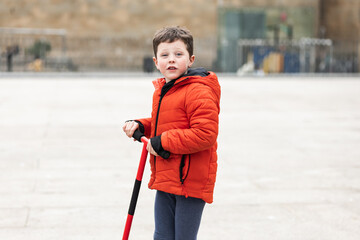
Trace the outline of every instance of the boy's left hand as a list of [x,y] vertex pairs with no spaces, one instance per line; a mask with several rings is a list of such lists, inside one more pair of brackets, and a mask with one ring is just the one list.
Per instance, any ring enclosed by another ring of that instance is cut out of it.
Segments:
[[153,148],[151,144],[151,140],[149,140],[149,141],[146,148],[149,153],[155,156],[159,156]]

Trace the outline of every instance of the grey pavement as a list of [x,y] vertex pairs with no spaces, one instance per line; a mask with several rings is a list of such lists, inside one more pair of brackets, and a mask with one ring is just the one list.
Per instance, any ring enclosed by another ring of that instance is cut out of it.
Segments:
[[[295,77],[241,78],[224,76],[219,79],[222,87],[217,180],[213,204],[206,205],[198,239],[203,240],[236,239],[257,240],[284,240],[337,239],[355,240],[360,239],[360,81],[355,78],[337,77]],[[41,77],[1,77],[0,82],[0,240],[110,240],[121,239],[141,150],[141,144],[130,140],[122,132],[121,127],[124,120],[149,116],[153,88],[151,83],[152,77],[129,77],[116,75],[109,77]],[[152,239],[153,229],[153,204],[155,192],[148,189],[149,169],[147,165],[131,232],[130,239]]]

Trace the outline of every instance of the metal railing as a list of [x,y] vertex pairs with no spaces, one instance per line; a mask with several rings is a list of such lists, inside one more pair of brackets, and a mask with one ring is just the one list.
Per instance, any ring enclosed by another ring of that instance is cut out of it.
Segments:
[[258,39],[240,39],[238,42],[236,62],[239,73],[243,73],[259,71],[266,73],[354,73],[359,72],[359,48],[360,44],[356,42],[338,42],[326,39],[303,38],[298,40],[280,40],[276,42],[274,40]]
[[[152,40],[138,37],[120,36],[80,37],[68,36],[65,30],[59,29],[24,29],[0,28],[0,71],[121,71],[125,72],[138,71],[151,71],[155,68],[151,62],[152,55]],[[305,38],[297,40],[291,40],[241,39],[233,43],[220,42],[217,49],[216,37],[209,39],[195,39],[196,66],[201,66],[215,71],[250,72],[262,71],[266,73],[355,73],[359,72],[360,42],[343,42],[324,39]]]

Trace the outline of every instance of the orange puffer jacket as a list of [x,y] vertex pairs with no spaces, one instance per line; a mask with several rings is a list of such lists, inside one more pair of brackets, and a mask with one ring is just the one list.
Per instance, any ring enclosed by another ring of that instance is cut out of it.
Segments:
[[151,177],[148,187],[173,194],[193,197],[202,199],[208,203],[213,202],[213,192],[216,178],[217,166],[217,152],[218,119],[220,108],[220,86],[216,75],[212,72],[208,72],[202,68],[196,69],[189,69],[188,73],[182,77],[178,79],[166,84],[167,89],[164,88],[165,82],[164,78],[153,81],[155,87],[155,91],[153,96],[152,117],[137,120],[142,123],[145,136],[151,138],[151,142],[156,138],[160,141],[161,149],[170,152],[170,156],[163,157],[150,155],[151,173]]

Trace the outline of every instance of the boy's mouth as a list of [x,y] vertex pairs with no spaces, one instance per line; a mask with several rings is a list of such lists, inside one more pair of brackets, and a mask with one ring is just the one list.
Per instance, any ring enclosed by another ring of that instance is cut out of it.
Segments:
[[166,69],[168,70],[176,70],[178,68],[171,66]]

